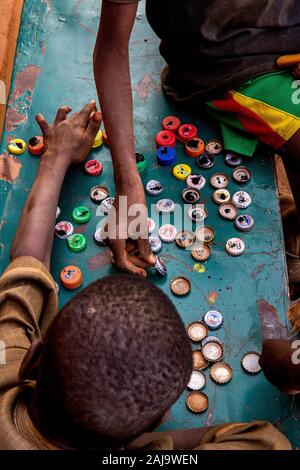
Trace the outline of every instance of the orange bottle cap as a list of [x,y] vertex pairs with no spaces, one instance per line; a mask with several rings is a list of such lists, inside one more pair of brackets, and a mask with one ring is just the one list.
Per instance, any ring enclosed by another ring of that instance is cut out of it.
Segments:
[[66,266],[61,272],[60,277],[62,285],[67,289],[73,290],[78,288],[82,285],[83,281],[83,278],[81,270],[78,267],[70,265],[72,266]]

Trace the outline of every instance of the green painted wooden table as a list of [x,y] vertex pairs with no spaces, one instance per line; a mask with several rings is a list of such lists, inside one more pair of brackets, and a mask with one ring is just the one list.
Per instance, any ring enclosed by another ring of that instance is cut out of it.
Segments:
[[[163,255],[168,267],[168,279],[152,276],[151,280],[171,296],[185,324],[201,318],[208,309],[215,308],[224,314],[224,326],[216,335],[224,341],[225,359],[233,367],[233,380],[225,386],[217,386],[210,379],[206,370],[207,384],[204,391],[209,395],[209,410],[198,417],[185,410],[185,392],[173,408],[163,428],[173,429],[216,424],[221,422],[260,419],[270,420],[289,436],[295,448],[300,446],[299,427],[299,402],[282,395],[266,381],[263,375],[249,376],[244,373],[240,364],[242,355],[249,350],[260,350],[263,329],[276,333],[286,327],[285,313],[288,305],[287,287],[282,232],[272,161],[265,151],[261,150],[248,163],[254,177],[247,188],[254,201],[248,211],[256,220],[254,231],[243,235],[246,246],[246,253],[238,258],[229,257],[224,250],[225,240],[238,235],[232,223],[221,219],[218,215],[217,207],[211,200],[212,191],[208,183],[201,193],[209,213],[207,223],[215,228],[217,233],[212,256],[198,271],[190,254],[179,250],[174,244],[164,245]],[[39,162],[38,158],[26,154],[17,158],[5,155],[7,142],[12,136],[28,139],[39,132],[33,116],[40,111],[49,119],[53,119],[58,106],[68,104],[77,109],[96,96],[92,67],[92,54],[99,18],[99,0],[26,0],[25,4],[4,135],[1,144],[0,207],[0,270],[4,269],[9,261],[9,251],[22,209],[34,179]],[[161,119],[168,114],[179,114],[183,122],[193,122],[199,127],[199,133],[203,139],[219,137],[218,125],[200,112],[196,115],[182,113],[165,100],[160,87],[160,73],[163,63],[158,51],[158,40],[147,24],[144,12],[144,2],[141,2],[130,47],[134,101],[135,133],[136,149],[148,157],[148,170],[143,176],[144,183],[151,178],[159,179],[164,185],[164,195],[179,203],[184,184],[174,179],[169,168],[159,168],[156,162],[154,136],[160,128]],[[84,285],[116,271],[109,263],[108,249],[97,247],[93,241],[93,233],[101,219],[89,197],[89,190],[96,183],[106,184],[114,195],[113,170],[109,150],[104,147],[90,155],[103,162],[104,172],[100,177],[93,178],[83,174],[81,167],[72,168],[66,178],[60,200],[61,219],[71,219],[72,208],[80,204],[88,206],[94,212],[91,221],[85,226],[76,228],[88,237],[88,248],[80,254],[71,254],[64,241],[55,239],[51,270],[55,279],[59,279],[60,270],[70,263],[78,264],[84,274]],[[169,292],[169,280],[178,273],[190,278],[192,288],[190,296],[179,300]],[[177,163],[189,163],[197,173],[195,161],[185,156],[181,146],[176,145]],[[206,178],[218,170],[231,173],[219,155],[215,168],[203,172]],[[259,314],[258,305],[263,309],[265,302],[274,305],[274,315],[267,319],[263,313]],[[68,301],[73,294],[61,289],[60,306]],[[240,189],[231,181],[229,188],[232,192]],[[149,198],[149,204],[156,200]]]

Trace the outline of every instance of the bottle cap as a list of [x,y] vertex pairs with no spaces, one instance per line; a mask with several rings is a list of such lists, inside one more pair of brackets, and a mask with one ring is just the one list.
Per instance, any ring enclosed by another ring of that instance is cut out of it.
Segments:
[[83,234],[75,233],[76,234],[72,234],[67,240],[68,246],[70,250],[77,253],[82,251],[86,248],[87,242],[86,238]]
[[216,310],[211,310],[207,312],[206,312],[203,317],[203,321],[210,330],[215,330],[220,329],[223,323],[223,317],[221,313]]
[[40,156],[45,150],[44,140],[42,136],[35,136],[30,139],[28,143],[28,150],[31,155]]
[[163,189],[163,187],[161,183],[157,180],[151,179],[153,180],[149,180],[146,185],[146,191],[149,195],[154,196],[156,196],[162,193]]
[[221,345],[217,342],[210,341],[203,346],[202,347],[202,352],[204,357],[210,362],[217,362],[221,360],[223,356],[223,349]]
[[185,143],[186,142],[190,139],[192,139],[196,137],[198,132],[197,127],[192,124],[184,124],[180,126],[178,130],[178,138],[181,142]]
[[114,203],[114,198],[112,197],[108,197],[101,202],[100,206],[101,212],[102,210],[103,215],[108,215],[109,212]]
[[100,185],[95,185],[97,186],[93,186],[90,191],[90,197],[93,202],[97,204],[99,204],[105,199],[109,196],[109,191],[107,187]]
[[219,140],[209,140],[206,144],[206,152],[207,152],[213,155],[217,155],[221,153],[223,150],[223,145],[221,141]]
[[210,375],[213,381],[218,384],[224,384],[229,382],[232,378],[232,369],[227,363],[223,362],[218,362],[214,364],[213,364],[210,370]]
[[156,203],[155,207],[157,212],[166,213],[174,212],[175,208],[175,204],[173,200],[169,199],[161,199]]
[[207,337],[208,333],[208,329],[206,325],[200,321],[196,321],[189,324],[187,331],[189,338],[194,342],[199,342],[203,340]]
[[173,176],[179,180],[186,180],[187,178],[191,173],[191,168],[189,165],[183,164],[177,164],[179,165],[175,165],[173,169]]
[[157,256],[155,266],[154,266],[157,272],[162,276],[166,276],[167,274],[167,268],[165,263],[162,258],[161,258]]
[[223,344],[222,342],[218,337],[214,336],[208,336],[202,340],[202,348],[208,343],[212,342],[217,343],[219,343],[223,348]]
[[204,387],[206,383],[206,379],[204,375],[201,371],[197,371],[193,370],[190,379],[187,385],[187,388],[194,391],[198,391],[204,388]]
[[195,204],[200,198],[200,193],[195,189],[184,188],[182,192],[182,197],[185,202],[191,204]]
[[172,279],[170,284],[170,288],[173,294],[177,296],[182,296],[187,295],[190,291],[191,289],[191,285],[189,280],[183,276],[179,277],[176,277]]
[[163,130],[168,130],[175,133],[179,128],[181,124],[180,120],[178,117],[174,116],[166,116],[162,121],[162,126]]
[[209,153],[207,152],[205,152],[197,158],[197,164],[200,168],[207,169],[212,168],[215,164],[215,157]]
[[154,232],[155,228],[156,225],[154,220],[152,218],[148,217],[147,219],[148,229],[148,233],[151,234]]
[[253,227],[254,225],[254,220],[252,216],[250,215],[247,214],[243,215],[239,215],[235,220],[235,226],[239,231],[246,232],[250,231]]
[[239,184],[243,184],[247,183],[251,180],[252,176],[252,175],[249,169],[245,166],[239,166],[233,170],[232,176],[235,182],[236,182]]
[[27,146],[25,141],[21,139],[17,139],[17,138],[11,140],[8,145],[8,150],[11,154],[18,155],[24,154],[26,151]]
[[186,249],[191,246],[194,242],[195,238],[195,236],[192,232],[186,231],[182,231],[177,234],[175,242],[178,247]]
[[225,156],[225,162],[228,166],[232,167],[236,167],[242,164],[242,160],[241,156],[234,152],[228,152]]
[[170,224],[164,224],[166,225],[162,225],[159,229],[159,235],[160,239],[164,242],[170,243],[174,241],[177,235],[177,230],[175,226]]
[[224,203],[219,206],[219,213],[222,218],[229,220],[234,220],[237,216],[237,210],[236,206],[231,203]]
[[88,222],[89,221],[91,217],[91,213],[90,211],[87,207],[83,206],[79,206],[74,209],[72,213],[72,217],[76,224],[84,224]]
[[187,396],[186,401],[186,405],[189,411],[193,413],[197,414],[205,412],[208,408],[209,403],[207,395],[202,392],[194,391]]
[[213,175],[212,175],[210,179],[210,185],[217,189],[223,189],[227,187],[229,183],[229,178],[226,174],[222,173],[217,173]]
[[243,191],[237,191],[232,197],[232,201],[233,203],[237,208],[244,209],[250,206],[251,202],[252,202],[251,197],[247,192]]
[[86,162],[84,167],[87,174],[91,176],[97,176],[101,174],[103,170],[103,166],[102,163],[97,160],[93,159]]
[[102,239],[101,234],[102,226],[95,231],[95,232],[93,237],[95,242],[98,246],[105,246],[106,244],[105,240]]
[[230,256],[239,256],[243,254],[245,250],[245,246],[244,241],[239,238],[235,238],[235,237],[228,240],[225,247],[227,252]]
[[207,217],[208,213],[206,209],[201,207],[200,205],[196,206],[193,206],[188,209],[188,216],[190,219],[191,220],[195,222],[201,222]]
[[191,250],[191,255],[195,260],[200,261],[205,261],[210,257],[212,252],[210,247],[208,246],[210,245],[203,244],[199,244],[199,245]]
[[220,205],[221,204],[229,202],[231,197],[229,191],[226,189],[218,189],[214,191],[212,196],[213,200],[215,203]]
[[168,130],[161,130],[156,136],[156,142],[157,148],[163,147],[165,146],[174,147],[176,143],[176,137],[174,133]]
[[201,351],[199,350],[194,350],[192,351],[193,365],[193,369],[196,370],[202,370],[206,369],[209,365],[209,363],[204,357]]
[[147,161],[143,154],[136,152],[135,155],[136,159],[136,163],[139,173],[142,173],[147,167]]
[[185,145],[185,153],[189,156],[195,158],[199,157],[200,155],[204,153],[205,149],[205,145],[202,139],[198,138],[192,138],[187,141]]
[[99,147],[103,144],[103,139],[102,132],[103,131],[99,130],[96,135],[93,145],[92,144],[92,149],[95,149]]
[[158,164],[164,166],[171,166],[174,164],[176,156],[174,148],[169,146],[164,146],[159,148],[158,149],[156,154],[157,158]]
[[59,221],[55,226],[55,227],[54,231],[57,238],[62,239],[66,239],[73,234],[74,228],[72,224],[70,222],[66,221]]
[[242,359],[242,363],[241,361],[242,366],[247,373],[252,374],[256,374],[260,372],[261,371],[261,367],[259,363],[259,359],[260,357],[259,353],[252,351],[245,353]]
[[194,174],[193,175],[189,175],[186,180],[186,184],[189,189],[195,189],[199,191],[204,187],[206,183],[206,179],[201,175],[197,174],[198,175]]
[[149,236],[149,243],[151,251],[155,254],[159,253],[161,251],[162,247],[162,242],[159,237],[155,236],[151,236],[150,238]]
[[196,238],[199,242],[208,244],[209,243],[213,242],[213,241],[215,238],[215,231],[212,227],[203,225],[205,226],[203,226],[196,230],[195,235]]
[[61,272],[60,276],[61,282],[63,286],[64,287],[71,290],[79,288],[82,285],[83,279],[81,270],[76,266],[70,265],[71,266],[66,266]]

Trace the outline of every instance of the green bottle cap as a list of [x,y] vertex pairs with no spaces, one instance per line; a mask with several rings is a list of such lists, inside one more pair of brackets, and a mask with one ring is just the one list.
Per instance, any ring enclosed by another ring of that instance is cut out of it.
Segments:
[[87,207],[83,206],[81,206],[74,209],[72,215],[74,221],[78,224],[82,224],[86,223],[90,220],[91,216],[91,212],[90,211]]
[[147,161],[145,157],[141,153],[137,153],[135,154],[136,158],[136,162],[139,173],[142,173],[147,167]]
[[68,245],[71,251],[75,252],[79,252],[83,251],[86,247],[87,243],[86,237],[84,235],[76,233],[70,236],[67,241],[68,243]]

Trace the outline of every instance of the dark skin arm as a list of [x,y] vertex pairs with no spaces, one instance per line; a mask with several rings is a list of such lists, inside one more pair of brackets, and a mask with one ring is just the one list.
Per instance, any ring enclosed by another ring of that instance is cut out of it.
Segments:
[[94,100],[77,113],[67,120],[67,115],[72,109],[68,107],[59,108],[54,124],[50,126],[43,116],[39,114],[36,119],[43,133],[46,145],[46,150],[42,157],[38,173],[22,213],[21,219],[14,239],[11,251],[11,260],[21,256],[33,256],[49,268],[52,248],[57,205],[62,184],[66,173],[71,164],[80,163],[87,157],[101,123],[101,114],[96,111]]
[[[109,140],[109,145],[113,161],[117,194],[114,205],[118,216],[120,209],[119,196],[127,196],[128,208],[134,204],[140,204],[143,208],[141,236],[136,239],[134,244],[139,256],[131,256],[132,242],[128,245],[127,241],[132,237],[129,229],[122,238],[118,234],[111,233],[106,241],[111,248],[115,264],[120,268],[132,273],[146,276],[145,268],[155,263],[155,258],[151,252],[148,241],[147,218],[147,211],[144,190],[136,165],[134,144],[133,121],[133,113],[128,45],[137,10],[137,4],[121,4],[108,2],[104,0],[102,4],[101,20],[94,53],[94,74],[106,132]],[[129,222],[133,219],[126,214],[117,227],[117,231]]]

